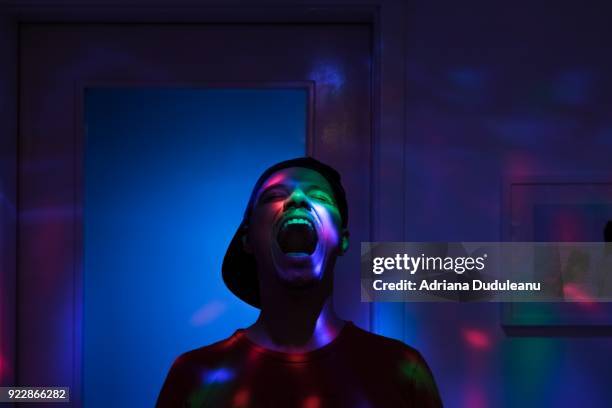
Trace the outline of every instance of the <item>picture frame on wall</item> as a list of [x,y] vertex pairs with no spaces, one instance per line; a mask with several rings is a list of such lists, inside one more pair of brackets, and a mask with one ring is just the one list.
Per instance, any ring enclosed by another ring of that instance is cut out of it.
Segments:
[[[612,176],[597,174],[575,174],[571,175],[505,175],[502,185],[502,242],[604,242],[606,227],[612,225]],[[510,302],[501,304],[501,325],[508,335],[524,335],[551,336],[568,335],[577,336],[612,335],[612,302],[597,302],[587,298],[579,302],[556,302],[526,303]],[[612,251],[600,254],[595,262],[593,257],[567,250],[567,245],[563,246],[547,256],[554,256],[559,269],[559,281],[563,282],[563,275],[579,266],[586,285],[598,294],[612,283],[612,261]]]

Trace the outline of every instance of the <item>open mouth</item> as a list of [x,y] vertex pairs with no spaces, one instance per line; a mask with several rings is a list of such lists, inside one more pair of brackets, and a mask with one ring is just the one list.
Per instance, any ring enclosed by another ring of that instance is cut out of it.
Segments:
[[315,251],[318,240],[316,229],[312,221],[305,217],[298,216],[296,217],[287,217],[282,223],[276,237],[279,247],[284,254],[292,256],[297,256],[310,255]]

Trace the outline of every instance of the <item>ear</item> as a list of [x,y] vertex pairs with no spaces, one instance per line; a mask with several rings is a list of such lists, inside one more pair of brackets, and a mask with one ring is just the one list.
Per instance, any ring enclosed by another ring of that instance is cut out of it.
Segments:
[[343,229],[341,239],[340,251],[340,255],[342,255],[348,250],[349,246],[349,233],[347,229]]
[[248,228],[246,225],[242,227],[241,232],[241,238],[244,251],[249,254],[252,254],[253,252],[250,242],[248,238]]

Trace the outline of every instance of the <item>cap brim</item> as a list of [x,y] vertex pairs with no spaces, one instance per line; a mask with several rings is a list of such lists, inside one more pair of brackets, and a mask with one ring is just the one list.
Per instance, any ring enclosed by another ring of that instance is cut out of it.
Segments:
[[222,276],[225,283],[232,293],[253,307],[260,308],[259,283],[257,274],[255,258],[244,250],[242,239],[242,224],[237,230],[230,243],[225,255],[222,266]]

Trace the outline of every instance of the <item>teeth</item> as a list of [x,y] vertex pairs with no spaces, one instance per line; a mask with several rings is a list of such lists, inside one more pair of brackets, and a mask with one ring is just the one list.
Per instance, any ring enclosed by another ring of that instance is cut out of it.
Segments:
[[282,228],[284,228],[292,224],[303,224],[307,225],[311,228],[313,228],[313,226],[311,222],[305,219],[301,218],[292,218],[284,222]]

